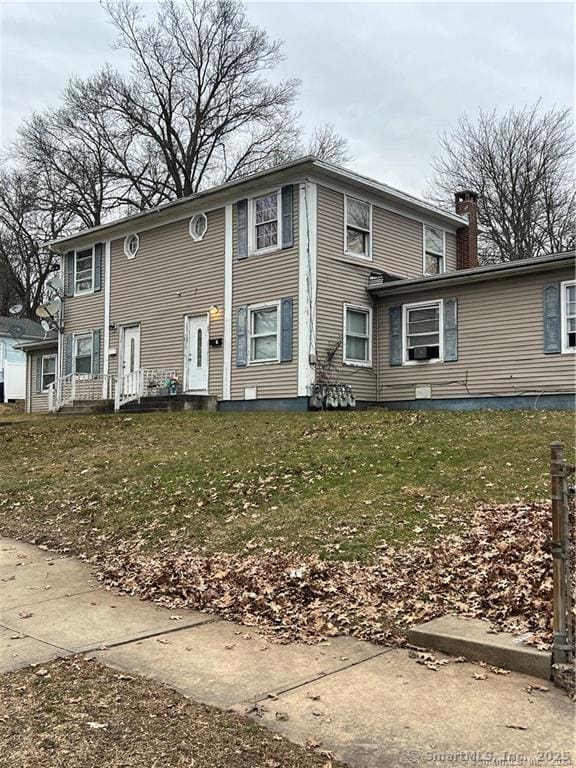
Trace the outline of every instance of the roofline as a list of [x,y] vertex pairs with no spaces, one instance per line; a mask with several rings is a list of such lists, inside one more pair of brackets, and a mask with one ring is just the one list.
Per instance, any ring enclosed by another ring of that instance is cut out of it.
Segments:
[[182,198],[162,204],[138,213],[127,216],[47,242],[44,246],[58,253],[64,253],[62,246],[111,230],[124,228],[128,224],[181,207],[192,206],[199,201],[227,193],[243,186],[249,186],[267,177],[272,177],[301,169],[307,172],[347,181],[368,189],[405,206],[441,219],[455,227],[468,225],[467,218],[433,205],[424,200],[352,171],[319,159],[313,156],[305,156],[290,162],[248,175]]
[[370,278],[368,290],[372,295],[381,296],[402,293],[423,292],[439,287],[467,284],[514,276],[519,276],[558,269],[575,264],[576,251],[571,251],[563,253],[550,255],[511,262],[505,262],[464,270],[457,270],[437,275],[419,278],[382,281],[381,276]]
[[47,339],[27,342],[18,345],[14,347],[25,352],[30,352],[43,349],[56,347],[57,349],[58,344],[58,340],[57,338]]

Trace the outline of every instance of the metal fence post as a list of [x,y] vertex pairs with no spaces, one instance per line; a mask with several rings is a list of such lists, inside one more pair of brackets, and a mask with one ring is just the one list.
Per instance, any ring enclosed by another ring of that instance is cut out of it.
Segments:
[[553,664],[569,664],[572,658],[572,636],[570,594],[569,528],[568,521],[568,489],[567,478],[568,470],[564,456],[564,445],[560,442],[553,442],[550,446],[550,467],[552,514],[553,595]]

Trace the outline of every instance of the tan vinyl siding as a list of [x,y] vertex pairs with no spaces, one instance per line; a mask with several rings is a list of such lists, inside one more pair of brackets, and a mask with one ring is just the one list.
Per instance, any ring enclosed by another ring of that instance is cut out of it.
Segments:
[[446,271],[453,271],[457,269],[456,254],[456,235],[450,232],[446,232],[445,239],[445,245]]
[[[193,242],[189,234],[189,218],[139,233],[140,247],[135,258],[128,260],[124,253],[124,238],[113,240],[111,252],[111,275],[110,322],[117,327],[110,333],[110,346],[117,351],[110,359],[110,374],[117,375],[121,352],[119,344],[121,326],[140,324],[140,366],[144,368],[174,368],[183,376],[184,354],[185,317],[189,315],[206,315],[211,305],[218,307],[218,313],[209,317],[209,338],[223,338],[224,272],[224,208],[207,212],[208,228],[202,241]],[[209,394],[222,398],[223,351],[221,347],[209,347]]]
[[[433,398],[474,397],[550,393],[570,393],[575,391],[574,372],[575,356],[571,354],[545,355],[543,351],[543,287],[546,283],[572,279],[573,273],[568,270],[478,283],[467,287],[441,288],[417,294],[403,294],[395,298],[380,299],[379,316],[379,400],[410,400],[414,398],[416,384],[430,384]],[[458,360],[454,362],[410,365],[395,367],[389,366],[389,337],[388,308],[393,305],[441,299],[458,299]]]
[[48,411],[48,394],[37,392],[38,381],[37,378],[37,361],[46,355],[57,354],[57,347],[54,347],[54,350],[47,350],[29,353],[27,356],[27,366],[26,381],[30,383],[29,392],[28,411],[33,413],[38,412],[44,412]]
[[[298,282],[299,262],[298,239],[298,217],[299,187],[294,183],[293,194],[293,227],[294,239],[292,248],[259,254],[250,255],[245,259],[237,259],[237,222],[235,205],[233,216],[233,265],[231,393],[231,400],[244,399],[244,387],[256,387],[258,399],[296,397],[298,392],[298,366],[297,362],[298,342]],[[237,367],[236,360],[237,311],[239,307],[258,303],[279,301],[290,296],[293,300],[293,339],[292,362],[262,364]]]

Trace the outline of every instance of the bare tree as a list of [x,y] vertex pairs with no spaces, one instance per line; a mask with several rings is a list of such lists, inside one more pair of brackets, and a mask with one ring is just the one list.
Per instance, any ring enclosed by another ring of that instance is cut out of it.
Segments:
[[[266,32],[249,24],[242,4],[236,0],[163,0],[155,23],[146,24],[141,8],[129,0],[106,3],[107,12],[119,34],[117,46],[129,52],[132,64],[131,77],[125,77],[108,66],[88,81],[73,80],[66,93],[67,105],[107,115],[107,122],[129,141],[110,140],[107,147],[121,175],[131,184],[133,194],[129,202],[140,207],[195,193],[201,189],[307,154],[298,117],[294,107],[299,83],[293,79],[272,83],[264,76],[282,60],[280,42],[270,40]],[[339,161],[345,156],[345,143],[329,126],[319,130],[313,143],[323,158]]]
[[46,242],[59,236],[70,224],[71,214],[61,212],[62,201],[56,194],[51,209],[43,201],[42,208],[37,200],[45,193],[40,191],[36,175],[33,171],[1,170],[0,175],[0,272],[3,282],[0,298],[3,304],[2,311],[6,312],[7,304],[17,301],[23,304],[25,314],[34,318],[36,308],[44,299],[46,280],[56,266],[56,256],[48,251],[45,246]]
[[518,110],[512,109],[500,117],[496,111],[481,112],[475,122],[465,115],[461,116],[455,129],[441,137],[441,154],[434,158],[431,196],[441,203],[452,204],[454,190],[469,189],[478,192],[479,253],[483,262],[516,260],[574,248],[576,241],[576,196],[573,171],[574,145],[569,109],[542,111],[539,101],[533,106]]

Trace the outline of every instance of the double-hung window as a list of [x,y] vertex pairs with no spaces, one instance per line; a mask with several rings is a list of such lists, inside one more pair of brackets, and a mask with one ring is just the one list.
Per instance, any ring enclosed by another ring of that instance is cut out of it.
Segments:
[[349,254],[369,259],[371,258],[371,235],[372,213],[370,204],[352,197],[345,196],[345,251]]
[[74,294],[91,293],[94,289],[94,250],[92,247],[75,252],[75,259]]
[[404,359],[405,363],[416,362],[438,361],[442,359],[442,301],[404,305]]
[[371,328],[372,324],[371,309],[344,305],[344,362],[351,365],[367,366],[371,365]]
[[249,352],[249,363],[277,362],[280,358],[280,352],[279,348],[280,336],[279,331],[280,309],[279,302],[269,304],[255,305],[248,308],[249,315],[248,320],[249,342],[248,346]]
[[443,230],[424,225],[424,275],[431,275],[439,274],[445,271],[445,235]]
[[280,195],[277,190],[266,195],[254,198],[252,202],[253,206],[254,238],[254,251],[262,251],[279,247],[280,239],[279,200]]
[[42,376],[41,385],[41,390],[46,392],[49,386],[55,381],[56,375],[56,355],[42,355],[41,378]]
[[576,281],[569,281],[561,284],[562,332],[562,352],[576,352]]
[[93,344],[93,336],[91,332],[87,334],[82,334],[74,336],[74,372],[77,374],[92,374]]

